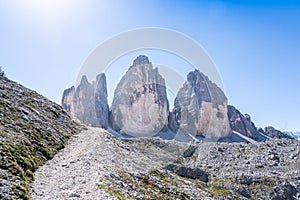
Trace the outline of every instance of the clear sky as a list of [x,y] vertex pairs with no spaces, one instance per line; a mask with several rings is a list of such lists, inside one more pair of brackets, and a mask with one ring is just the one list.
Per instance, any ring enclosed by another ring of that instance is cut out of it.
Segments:
[[[44,95],[59,104],[64,89],[74,85],[81,66],[89,54],[100,44],[118,33],[141,27],[158,27],[172,29],[183,33],[192,38],[206,50],[216,65],[221,75],[229,103],[234,105],[243,113],[249,113],[257,126],[271,125],[278,129],[295,131],[300,129],[300,88],[300,1],[283,0],[279,1],[253,0],[237,1],[189,1],[123,0],[21,0],[0,0],[0,64],[8,77]],[[153,63],[160,61],[150,57]],[[129,63],[124,63],[124,68],[128,67]]]

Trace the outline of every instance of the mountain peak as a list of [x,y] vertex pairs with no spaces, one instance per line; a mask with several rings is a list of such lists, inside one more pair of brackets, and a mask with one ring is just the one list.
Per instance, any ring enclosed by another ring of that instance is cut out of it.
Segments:
[[150,63],[148,57],[144,55],[139,55],[133,62],[133,66],[145,64],[149,64]]

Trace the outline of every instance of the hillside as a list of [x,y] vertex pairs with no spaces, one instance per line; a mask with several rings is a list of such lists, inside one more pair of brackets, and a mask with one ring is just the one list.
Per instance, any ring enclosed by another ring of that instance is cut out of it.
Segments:
[[72,120],[62,107],[54,103],[32,90],[26,88],[19,84],[4,77],[0,76],[0,199],[30,199],[29,189],[29,185],[34,179],[34,173],[36,169],[54,156],[59,150],[63,148],[69,138],[80,130],[80,125]]
[[156,138],[137,138],[125,139],[114,137],[103,129],[90,127],[86,130],[76,135],[71,139],[69,144],[50,161],[35,173],[36,179],[32,185],[32,198],[37,200],[42,199],[70,199],[74,200],[85,199],[269,199],[290,199],[295,200],[300,190],[300,173],[299,169],[300,157],[300,145],[299,141],[284,139],[275,139],[253,144],[247,143],[220,143],[194,142],[184,143],[173,140],[169,141]]

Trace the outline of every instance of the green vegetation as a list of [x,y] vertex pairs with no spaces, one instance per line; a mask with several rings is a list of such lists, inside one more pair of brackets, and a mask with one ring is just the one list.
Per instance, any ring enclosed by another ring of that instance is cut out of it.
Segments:
[[[119,171],[118,176],[122,179],[115,180],[110,178],[106,179],[111,183],[107,184],[98,184],[99,188],[104,190],[112,196],[117,198],[121,200],[126,199],[135,199],[130,193],[123,194],[122,190],[124,186],[128,188],[129,191],[134,191],[140,194],[145,199],[159,199],[164,200],[177,198],[182,199],[190,199],[189,195],[183,192],[176,190],[176,183],[172,181],[168,177],[158,170],[153,169],[147,174],[136,174],[134,175],[123,171]],[[120,185],[120,180],[125,183]]]
[[[64,147],[64,143],[74,134],[80,130],[80,126],[71,120],[60,107],[33,91],[26,89],[19,85],[7,79],[0,79],[0,112],[1,116],[0,125],[0,169],[6,172],[0,178],[4,179],[2,187],[7,189],[11,195],[11,199],[30,199],[30,190],[29,185],[34,179],[34,173],[38,167],[44,164],[47,160],[52,158],[58,151]],[[54,113],[60,116],[58,121]],[[0,194],[0,199],[5,198]],[[2,71],[4,73],[0,68],[0,75]],[[10,88],[2,86],[10,86]]]
[[224,187],[217,185],[213,185],[211,188],[210,193],[214,195],[223,196],[228,196],[232,194],[230,190]]
[[120,190],[115,188],[116,187],[108,187],[107,190],[110,195],[115,197],[119,199],[119,200],[123,200],[126,199],[125,196],[124,197]]

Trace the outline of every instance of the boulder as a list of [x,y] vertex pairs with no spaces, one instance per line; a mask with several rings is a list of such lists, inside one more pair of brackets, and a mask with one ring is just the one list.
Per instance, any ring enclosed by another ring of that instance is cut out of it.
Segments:
[[140,55],[134,60],[133,64],[122,78],[115,89],[113,101],[111,106],[110,121],[113,129],[123,134],[128,134],[134,136],[152,136],[167,129],[168,123],[169,107],[166,90],[165,81],[163,77],[159,73],[158,68],[153,68],[152,64],[146,56]]

